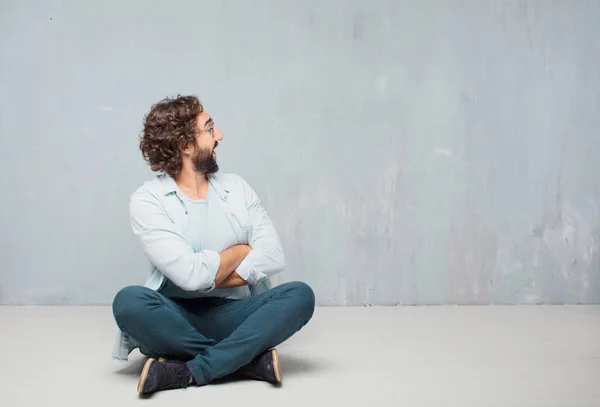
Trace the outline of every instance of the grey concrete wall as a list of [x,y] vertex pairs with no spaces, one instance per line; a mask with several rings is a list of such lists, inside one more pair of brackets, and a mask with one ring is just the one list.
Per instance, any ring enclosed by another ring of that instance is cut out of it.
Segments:
[[314,286],[320,305],[579,303],[600,303],[600,1],[332,1],[93,1],[1,1],[0,7],[0,304],[106,304],[122,285],[143,283],[147,266],[128,226],[127,204],[130,193],[151,174],[143,162],[136,145],[143,117],[152,103],[170,94],[198,94],[226,136],[219,149],[222,170],[240,173],[255,187],[279,229],[287,253],[288,269],[278,281],[301,279]]

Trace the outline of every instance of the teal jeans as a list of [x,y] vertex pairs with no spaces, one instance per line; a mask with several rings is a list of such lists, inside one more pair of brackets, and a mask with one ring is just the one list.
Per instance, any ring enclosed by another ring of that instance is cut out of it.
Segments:
[[278,286],[258,295],[238,300],[214,297],[191,299],[170,299],[156,291],[140,286],[128,286],[119,291],[113,300],[113,314],[118,327],[138,342],[142,353],[155,358],[164,357],[186,361],[191,373],[199,386],[233,373],[250,362],[257,355],[285,341],[309,322],[314,312],[315,298],[312,289],[303,282],[292,282]]

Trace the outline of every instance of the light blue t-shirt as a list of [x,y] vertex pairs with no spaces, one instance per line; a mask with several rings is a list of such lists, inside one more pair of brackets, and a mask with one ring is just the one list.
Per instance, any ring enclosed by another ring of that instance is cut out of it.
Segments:
[[[180,191],[182,197],[190,219],[190,225],[186,235],[195,253],[204,250],[220,252],[238,243],[236,234],[226,217],[222,206],[218,200],[218,195],[210,183],[206,199],[196,200],[190,198]],[[195,298],[207,296],[233,298],[237,299],[247,297],[250,293],[247,286],[224,289],[216,289],[207,294],[194,291],[185,291],[166,278],[164,286],[158,291],[169,298]]]

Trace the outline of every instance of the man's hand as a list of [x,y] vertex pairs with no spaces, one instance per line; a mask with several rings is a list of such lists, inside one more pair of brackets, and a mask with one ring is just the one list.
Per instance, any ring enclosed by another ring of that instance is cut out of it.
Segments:
[[[220,266],[215,278],[215,283],[217,288],[224,288],[222,286],[243,260],[251,251],[253,249],[248,245],[243,244],[233,246],[219,253],[220,257]],[[228,281],[228,284],[238,283],[243,280],[238,276],[236,277],[240,280],[235,280]]]
[[216,284],[216,288],[231,288],[243,286],[247,285],[247,281],[243,280],[235,271],[227,277],[221,284],[217,285]]

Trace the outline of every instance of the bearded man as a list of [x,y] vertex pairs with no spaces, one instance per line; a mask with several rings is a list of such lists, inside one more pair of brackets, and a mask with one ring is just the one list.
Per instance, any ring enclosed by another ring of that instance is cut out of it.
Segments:
[[268,278],[284,269],[284,255],[278,235],[258,196],[240,175],[219,173],[215,150],[224,137],[196,96],[180,96],[162,100],[153,106],[145,118],[140,143],[142,155],[152,170],[158,173],[154,179],[147,181],[132,194],[129,204],[131,228],[151,266],[150,275],[143,286],[130,286],[120,289],[113,301],[113,314],[119,330],[112,357],[123,360],[137,347],[148,359],[143,368],[138,385],[138,392],[145,395],[164,390],[206,385],[218,379],[228,376],[260,380],[279,385],[282,381],[279,359],[275,347],[289,338],[307,324],[314,312],[315,298],[312,289],[304,282],[291,282],[272,288]]

